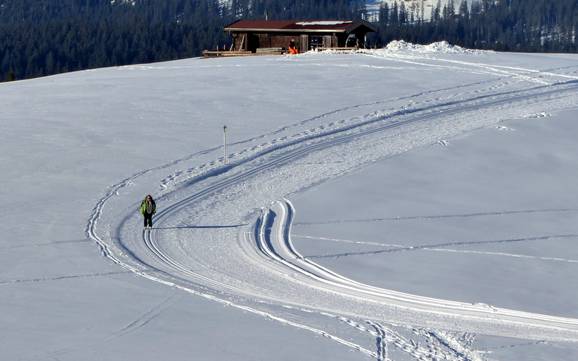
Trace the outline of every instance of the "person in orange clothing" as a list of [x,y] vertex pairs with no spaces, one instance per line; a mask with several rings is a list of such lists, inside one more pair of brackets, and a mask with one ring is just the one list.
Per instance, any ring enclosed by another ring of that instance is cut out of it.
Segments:
[[290,42],[288,50],[288,53],[294,55],[299,54],[299,52],[297,48],[296,49],[295,41],[292,39]]

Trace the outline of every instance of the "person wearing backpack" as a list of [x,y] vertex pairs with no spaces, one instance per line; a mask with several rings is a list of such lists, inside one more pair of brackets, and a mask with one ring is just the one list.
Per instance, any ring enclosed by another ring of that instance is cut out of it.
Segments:
[[156,213],[156,204],[151,195],[150,194],[145,197],[145,199],[141,202],[140,211],[144,218],[144,227],[147,228],[152,228],[152,219],[153,215]]

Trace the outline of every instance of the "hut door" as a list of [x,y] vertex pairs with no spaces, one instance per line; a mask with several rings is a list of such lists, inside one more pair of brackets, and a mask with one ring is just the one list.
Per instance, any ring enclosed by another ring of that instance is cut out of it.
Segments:
[[255,34],[248,33],[247,46],[247,50],[253,52],[255,52],[257,48],[261,47],[260,46],[259,41],[259,37]]
[[325,48],[329,48],[333,47],[332,40],[332,36],[330,35],[326,35],[324,36],[323,37],[323,47]]
[[309,49],[309,36],[307,35],[300,35],[300,41],[299,48],[300,46],[299,52],[302,53],[307,52]]

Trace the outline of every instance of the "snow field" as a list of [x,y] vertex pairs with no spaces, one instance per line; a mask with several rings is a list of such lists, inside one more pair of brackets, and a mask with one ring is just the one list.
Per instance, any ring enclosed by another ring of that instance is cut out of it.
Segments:
[[[320,299],[327,299],[322,290],[310,291],[311,300],[306,299],[307,291],[300,290],[298,284],[311,288],[312,284],[302,280],[297,283],[298,277],[293,273],[287,274],[283,266],[275,266],[280,277],[271,274],[274,265],[264,264],[246,258],[250,251],[242,248],[257,243],[242,236],[239,241],[241,248],[238,252],[231,252],[231,242],[225,240],[248,233],[229,229],[244,227],[260,203],[266,205],[275,193],[281,196],[348,172],[362,165],[390,154],[396,154],[420,145],[430,144],[461,133],[466,129],[474,129],[496,123],[497,117],[487,116],[492,111],[502,117],[514,117],[535,108],[569,106],[575,82],[558,80],[572,75],[551,75],[519,68],[502,71],[505,67],[459,61],[461,66],[466,65],[498,75],[509,74],[501,83],[469,92],[461,90],[449,96],[453,100],[448,101],[442,96],[419,101],[420,94],[414,98],[408,107],[390,114],[378,111],[349,120],[350,124],[326,131],[328,125],[311,128],[287,138],[292,140],[279,143],[264,143],[252,150],[254,154],[237,160],[232,157],[230,165],[216,168],[209,173],[191,174],[177,182],[166,196],[173,203],[161,217],[162,226],[143,236],[144,242],[129,240],[124,234],[134,234],[135,230],[127,225],[134,216],[128,215],[116,229],[118,233],[112,238],[120,240],[114,247],[129,250],[134,259],[143,260],[151,250],[156,256],[147,261],[148,266],[165,277],[197,287],[201,285],[206,292],[232,293],[237,301],[263,298],[264,302],[283,302],[297,306],[317,304],[322,312],[344,313],[352,312],[351,300],[346,301],[347,307],[337,306],[334,299],[327,305],[319,304]],[[400,307],[405,311],[399,320],[399,305],[388,311],[382,308],[369,312],[382,320],[464,331],[468,329],[476,332],[533,338],[573,339],[573,320],[542,315],[517,313],[481,304],[468,306],[454,304],[463,311],[446,314],[431,310],[428,317],[407,315],[419,309],[406,306]],[[494,327],[474,326],[475,318],[470,312],[487,312],[499,318]],[[215,225],[215,236],[200,236],[193,226],[188,226],[192,221]],[[444,318],[464,317],[467,326],[457,326],[456,321],[435,321],[436,314]],[[286,267],[293,268],[269,251],[268,255]],[[332,166],[312,170],[311,165],[322,163]],[[238,215],[243,208],[249,210],[248,215],[239,219]],[[182,212],[185,218],[175,223],[175,216]],[[278,185],[276,178],[294,180]],[[250,185],[254,178],[259,179],[260,173],[264,174],[255,186]],[[427,59],[431,63],[446,63],[439,59]],[[383,144],[401,142],[388,149]],[[290,301],[292,295],[299,295],[300,300]],[[352,313],[358,316],[365,313],[360,309]],[[430,307],[437,301],[429,299],[426,303]],[[194,271],[183,260],[194,263]],[[178,192],[186,193],[185,197],[179,200]],[[521,82],[533,84],[527,89]],[[381,132],[393,132],[384,138]],[[548,322],[558,322],[558,326],[548,325]],[[221,247],[229,249],[227,254],[222,252]],[[501,87],[510,89],[495,93]],[[507,321],[510,316],[521,319]],[[166,227],[163,218],[169,215]],[[509,332],[507,324],[511,321],[512,328]],[[363,309],[368,310],[369,304],[365,303]],[[207,254],[199,256],[201,249]],[[250,279],[238,275],[251,275]],[[342,154],[350,154],[345,160]],[[338,156],[334,163],[330,158]],[[486,113],[480,117],[481,109]],[[191,192],[198,185],[198,191]]]
[[[196,60],[128,67],[68,75],[12,85],[4,101],[20,109],[17,100],[22,91],[34,91],[36,104],[28,110],[33,130],[34,119],[51,119],[52,124],[77,117],[92,101],[106,93],[113,104],[85,117],[83,122],[91,125],[91,137],[73,135],[66,137],[40,132],[35,150],[52,138],[57,145],[72,140],[69,146],[84,145],[87,150],[55,158],[64,165],[89,163],[95,178],[81,188],[84,177],[68,178],[85,192],[100,194],[103,181],[113,184],[93,208],[84,201],[67,201],[61,210],[79,214],[67,222],[68,229],[82,229],[82,219],[89,219],[85,235],[100,244],[102,253],[122,267],[108,267],[119,275],[97,272],[95,277],[139,275],[145,280],[130,279],[144,288],[152,281],[279,323],[333,342],[333,358],[350,357],[336,350],[351,349],[378,360],[420,359],[477,360],[485,357],[472,347],[473,333],[551,340],[575,340],[574,319],[518,311],[425,297],[420,308],[407,302],[418,297],[368,285],[360,280],[350,281],[337,272],[312,259],[289,242],[291,206],[275,203],[336,178],[364,170],[370,164],[434,144],[451,145],[454,138],[479,128],[501,126],[503,120],[533,116],[576,107],[576,70],[574,58],[561,56],[531,56],[488,53],[449,53],[436,47],[426,53],[403,49],[364,54],[306,54],[294,58],[224,59],[203,62]],[[28,187],[13,181],[19,174],[32,175],[40,162],[29,162],[30,152],[17,155],[26,162],[1,159],[15,175],[4,182],[15,202]],[[161,209],[152,232],[143,232],[135,210],[142,195],[152,191]],[[44,239],[55,231],[43,226],[37,234],[21,225],[26,209],[16,210],[10,216],[22,239]],[[223,165],[218,141],[223,119],[231,120],[232,140],[229,165]],[[22,135],[21,111],[11,111],[8,130]],[[53,90],[53,83],[90,90],[87,97]],[[127,325],[147,334],[149,321],[145,317]],[[349,291],[379,293],[379,300],[369,300]],[[206,89],[192,90],[190,81],[211,83]],[[47,167],[46,184],[57,184],[59,180]],[[241,87],[247,87],[241,100],[228,104]],[[83,107],[53,105],[55,97]],[[337,75],[348,88],[328,86]],[[284,87],[287,77],[298,78],[295,88]],[[494,321],[473,316],[478,312],[493,316]],[[95,161],[94,152],[98,149],[106,162]],[[382,299],[383,293],[396,295],[397,301]],[[155,142],[142,145],[142,139],[154,135]],[[114,303],[120,315],[128,307]],[[75,357],[73,350],[56,356]],[[46,257],[48,268],[58,258]],[[21,350],[12,348],[9,355],[20,355]],[[14,281],[23,270],[14,268]],[[50,199],[39,186],[36,193]],[[268,214],[266,222],[258,221],[261,214]],[[77,353],[87,347],[80,341]],[[30,262],[28,273],[37,273]],[[439,311],[451,304],[451,312]],[[32,257],[23,251],[23,260]],[[156,315],[154,306],[147,314]],[[138,338],[128,344],[139,345]]]

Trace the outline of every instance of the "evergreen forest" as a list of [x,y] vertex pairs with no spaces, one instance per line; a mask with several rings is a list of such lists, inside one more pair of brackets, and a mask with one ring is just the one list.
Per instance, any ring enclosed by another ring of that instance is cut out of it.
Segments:
[[[0,81],[30,78],[83,69],[159,61],[199,56],[203,50],[227,47],[230,41],[222,30],[224,26],[240,18],[261,19],[367,19],[364,1],[356,0],[105,0],[0,0]],[[385,3],[380,7],[378,19],[374,25],[379,30],[370,37],[367,46],[382,47],[391,40],[400,39],[416,43],[429,43],[442,40],[465,47],[506,51],[551,52],[573,52],[577,50],[576,35],[578,31],[578,0],[472,0],[461,0],[434,7],[431,19],[426,19],[414,9],[406,7],[406,2],[402,0],[389,6]]]

